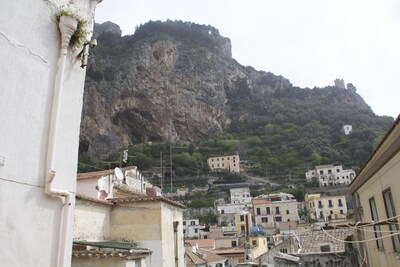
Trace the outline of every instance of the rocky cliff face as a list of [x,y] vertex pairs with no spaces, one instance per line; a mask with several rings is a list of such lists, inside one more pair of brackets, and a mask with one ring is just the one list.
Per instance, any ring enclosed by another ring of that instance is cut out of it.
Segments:
[[[214,27],[181,22],[151,22],[140,26],[134,35],[121,37],[121,32],[118,25],[108,22],[101,25],[95,24],[95,35],[98,39],[98,47],[92,50],[85,88],[80,143],[80,151],[94,159],[103,158],[107,152],[119,150],[140,142],[155,141],[194,141],[220,134],[235,120],[241,120],[253,115],[246,109],[238,110],[232,98],[250,95],[254,98],[270,98],[276,91],[289,90],[293,87],[288,80],[282,77],[241,65],[232,58],[230,39],[220,36]],[[358,94],[350,94],[346,101],[357,101],[369,108],[362,100],[357,99]]]

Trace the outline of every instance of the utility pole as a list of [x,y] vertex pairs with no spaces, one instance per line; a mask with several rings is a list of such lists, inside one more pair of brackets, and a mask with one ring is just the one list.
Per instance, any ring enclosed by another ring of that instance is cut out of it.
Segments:
[[161,191],[162,193],[163,187],[163,181],[164,183],[163,174],[164,176],[163,169],[163,158],[162,151],[160,151],[160,163],[161,167],[160,165],[161,169],[161,179],[160,183]]
[[172,148],[170,145],[170,180],[171,186],[170,184],[171,190],[171,194],[173,189],[172,173]]

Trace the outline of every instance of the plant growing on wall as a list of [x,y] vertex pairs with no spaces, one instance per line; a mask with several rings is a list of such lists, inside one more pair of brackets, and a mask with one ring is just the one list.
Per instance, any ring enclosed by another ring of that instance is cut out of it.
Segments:
[[71,9],[67,7],[64,7],[57,13],[56,18],[58,23],[60,21],[60,17],[65,16],[69,16],[77,20],[77,29],[72,36],[70,42],[70,47],[81,47],[87,40],[87,36],[89,33],[89,31],[87,31],[87,26],[88,22],[81,17],[76,12]]

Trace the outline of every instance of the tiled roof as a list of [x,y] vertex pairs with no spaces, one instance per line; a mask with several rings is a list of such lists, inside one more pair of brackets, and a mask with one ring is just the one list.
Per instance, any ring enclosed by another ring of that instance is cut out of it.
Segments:
[[115,198],[110,200],[114,203],[126,203],[145,202],[151,202],[162,201],[168,203],[168,204],[176,206],[180,208],[186,208],[186,206],[167,198],[162,196],[151,197],[147,196],[140,197],[138,196],[139,197],[123,198]]
[[215,246],[215,240],[213,239],[191,239],[189,240],[185,240],[185,243],[187,243],[193,246],[196,245],[200,248],[214,248]]
[[106,200],[102,200],[94,198],[89,197],[79,194],[77,194],[76,197],[76,199],[79,199],[95,203],[106,205],[111,205],[112,207],[113,203],[111,202]]
[[234,254],[244,254],[245,250],[243,247],[232,247],[230,248],[221,248],[212,250],[212,252],[219,255]]
[[151,251],[144,251],[140,250],[140,251],[133,250],[125,251],[105,250],[82,250],[78,251],[73,251],[72,253],[72,257],[74,257],[79,258],[77,257],[84,258],[86,257],[91,258],[100,258],[115,257],[119,257],[123,258],[128,257],[141,258],[145,257],[150,254],[151,254]]
[[325,230],[325,232],[321,230],[314,230],[302,232],[298,236],[300,240],[301,244],[301,250],[300,254],[307,253],[321,253],[321,245],[325,245],[328,243],[333,245],[334,252],[345,252],[345,243],[338,240],[345,240],[349,236],[353,234],[352,228],[347,228],[345,229]]
[[217,254],[212,252],[213,251],[208,251],[201,249],[198,250],[198,251],[208,263],[212,262],[225,261],[228,259]]
[[203,264],[208,263],[198,255],[194,253],[189,250],[186,250],[185,252],[186,256],[190,259],[192,263],[197,265],[199,264]]
[[[114,174],[115,169],[111,169],[111,170],[98,171],[94,172],[80,173],[77,174],[77,180],[92,179],[96,179],[107,175]],[[120,169],[123,171],[129,170],[135,168],[136,168],[136,166],[128,166]]]

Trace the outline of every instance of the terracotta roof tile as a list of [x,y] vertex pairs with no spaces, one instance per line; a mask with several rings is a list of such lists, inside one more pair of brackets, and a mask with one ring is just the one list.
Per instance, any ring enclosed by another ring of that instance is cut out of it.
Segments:
[[151,254],[151,251],[137,251],[133,250],[129,251],[125,251],[107,250],[103,249],[101,250],[85,250],[73,251],[72,253],[72,257],[81,258],[100,258],[115,257],[119,257],[124,258],[130,256],[128,257],[135,258],[141,258],[145,257],[150,254]]
[[76,194],[76,199],[79,199],[91,202],[105,205],[109,205],[111,206],[114,204],[111,202],[106,200],[102,200],[86,196],[80,194]]
[[212,250],[212,252],[219,255],[234,254],[244,254],[245,250],[244,247],[231,247],[229,248],[221,248]]
[[192,263],[197,265],[199,264],[203,264],[208,263],[198,255],[194,253],[189,250],[186,250],[185,252],[186,256],[190,257],[189,258],[192,262]]
[[212,262],[225,261],[228,259],[226,258],[221,256],[215,253],[212,252],[214,251],[207,251],[202,249],[198,249],[199,252],[208,263]]
[[192,239],[188,240],[185,240],[185,243],[187,243],[193,246],[196,245],[200,248],[215,248],[215,240],[213,239]]
[[[78,173],[77,176],[77,180],[90,179],[96,179],[107,175],[114,174],[114,169],[110,169],[112,170],[107,170],[92,172],[82,173]],[[136,166],[128,166],[120,169],[123,171],[129,170],[135,168],[136,168]]]
[[186,208],[186,206],[184,205],[167,198],[162,196],[151,197],[149,196],[142,196],[144,197],[137,196],[139,197],[123,198],[114,198],[110,200],[114,203],[125,203],[144,202],[149,202],[162,201],[175,206],[182,208]]

